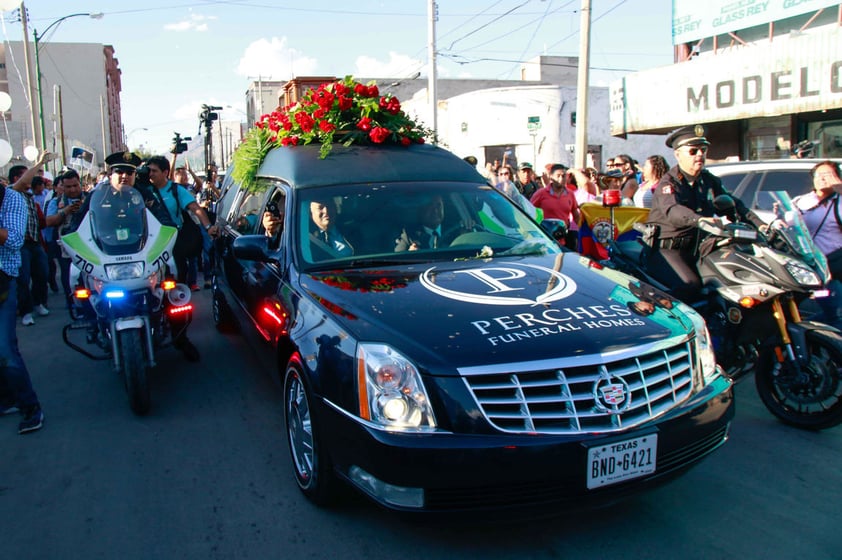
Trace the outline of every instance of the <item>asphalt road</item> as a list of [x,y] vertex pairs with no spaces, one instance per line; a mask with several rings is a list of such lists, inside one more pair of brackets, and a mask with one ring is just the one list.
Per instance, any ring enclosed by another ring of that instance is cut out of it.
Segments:
[[402,519],[351,494],[333,509],[320,509],[309,504],[298,491],[292,478],[282,424],[281,395],[255,342],[237,335],[218,335],[210,323],[208,291],[195,294],[199,310],[190,335],[203,354],[200,364],[187,363],[174,349],[162,352],[152,379],[153,409],[148,417],[136,418],[129,409],[122,383],[106,362],[93,362],[65,347],[59,334],[67,317],[53,295],[54,313],[30,327],[17,327],[21,346],[47,417],[42,431],[25,436],[16,435],[16,418],[0,417],[0,556],[11,558],[63,559],[278,558],[485,558],[550,559],[607,558],[697,559],[800,558],[815,560],[842,558],[842,427],[819,433],[804,432],[781,425],[762,407],[750,379],[737,387],[737,415],[729,442],[688,474],[650,493],[601,510],[536,521],[504,519],[490,524],[457,519],[441,523]]

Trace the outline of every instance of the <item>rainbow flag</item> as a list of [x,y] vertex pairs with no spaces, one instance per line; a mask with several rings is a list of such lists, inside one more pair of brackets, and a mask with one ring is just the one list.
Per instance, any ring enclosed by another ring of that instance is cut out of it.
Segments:
[[612,232],[610,217],[610,209],[602,206],[601,203],[591,202],[580,205],[580,217],[578,243],[577,249],[579,253],[597,260],[603,260],[608,258],[608,253],[605,244],[612,234],[617,241],[629,241],[641,236],[640,232],[633,229],[633,224],[637,222],[645,222],[648,217],[649,209],[630,206],[623,206],[614,208],[614,227]]

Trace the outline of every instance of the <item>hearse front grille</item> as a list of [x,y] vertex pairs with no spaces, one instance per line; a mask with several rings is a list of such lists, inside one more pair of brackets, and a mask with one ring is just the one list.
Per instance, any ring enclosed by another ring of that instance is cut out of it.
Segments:
[[693,373],[696,361],[693,338],[673,345],[635,355],[589,363],[587,358],[565,360],[562,368],[517,370],[517,365],[512,366],[512,371],[483,372],[480,368],[463,373],[463,378],[482,412],[491,424],[503,432],[553,434],[602,433],[623,430],[642,424],[667,412],[690,397],[693,391]]

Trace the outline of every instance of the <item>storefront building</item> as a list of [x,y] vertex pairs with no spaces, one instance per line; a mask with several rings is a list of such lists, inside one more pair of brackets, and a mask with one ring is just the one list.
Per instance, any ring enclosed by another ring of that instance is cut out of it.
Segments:
[[705,124],[712,144],[709,157],[713,160],[730,159],[749,160],[790,158],[793,145],[804,140],[813,141],[815,157],[842,157],[842,6],[838,2],[785,0],[774,3],[769,0],[718,0],[702,4],[673,0],[673,35],[677,62],[669,67],[646,70],[625,77],[611,85],[611,134],[618,135],[665,132],[688,124]]

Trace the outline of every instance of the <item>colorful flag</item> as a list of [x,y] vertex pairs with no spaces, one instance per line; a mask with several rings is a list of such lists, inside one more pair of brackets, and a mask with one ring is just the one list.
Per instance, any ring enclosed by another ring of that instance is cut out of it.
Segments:
[[633,224],[637,222],[645,222],[648,217],[649,209],[630,206],[614,207],[614,228],[611,227],[611,209],[595,203],[585,203],[580,206],[580,218],[578,244],[578,252],[593,259],[602,260],[609,258],[605,242],[613,235],[616,241],[629,241],[641,236],[640,232],[633,229]]

